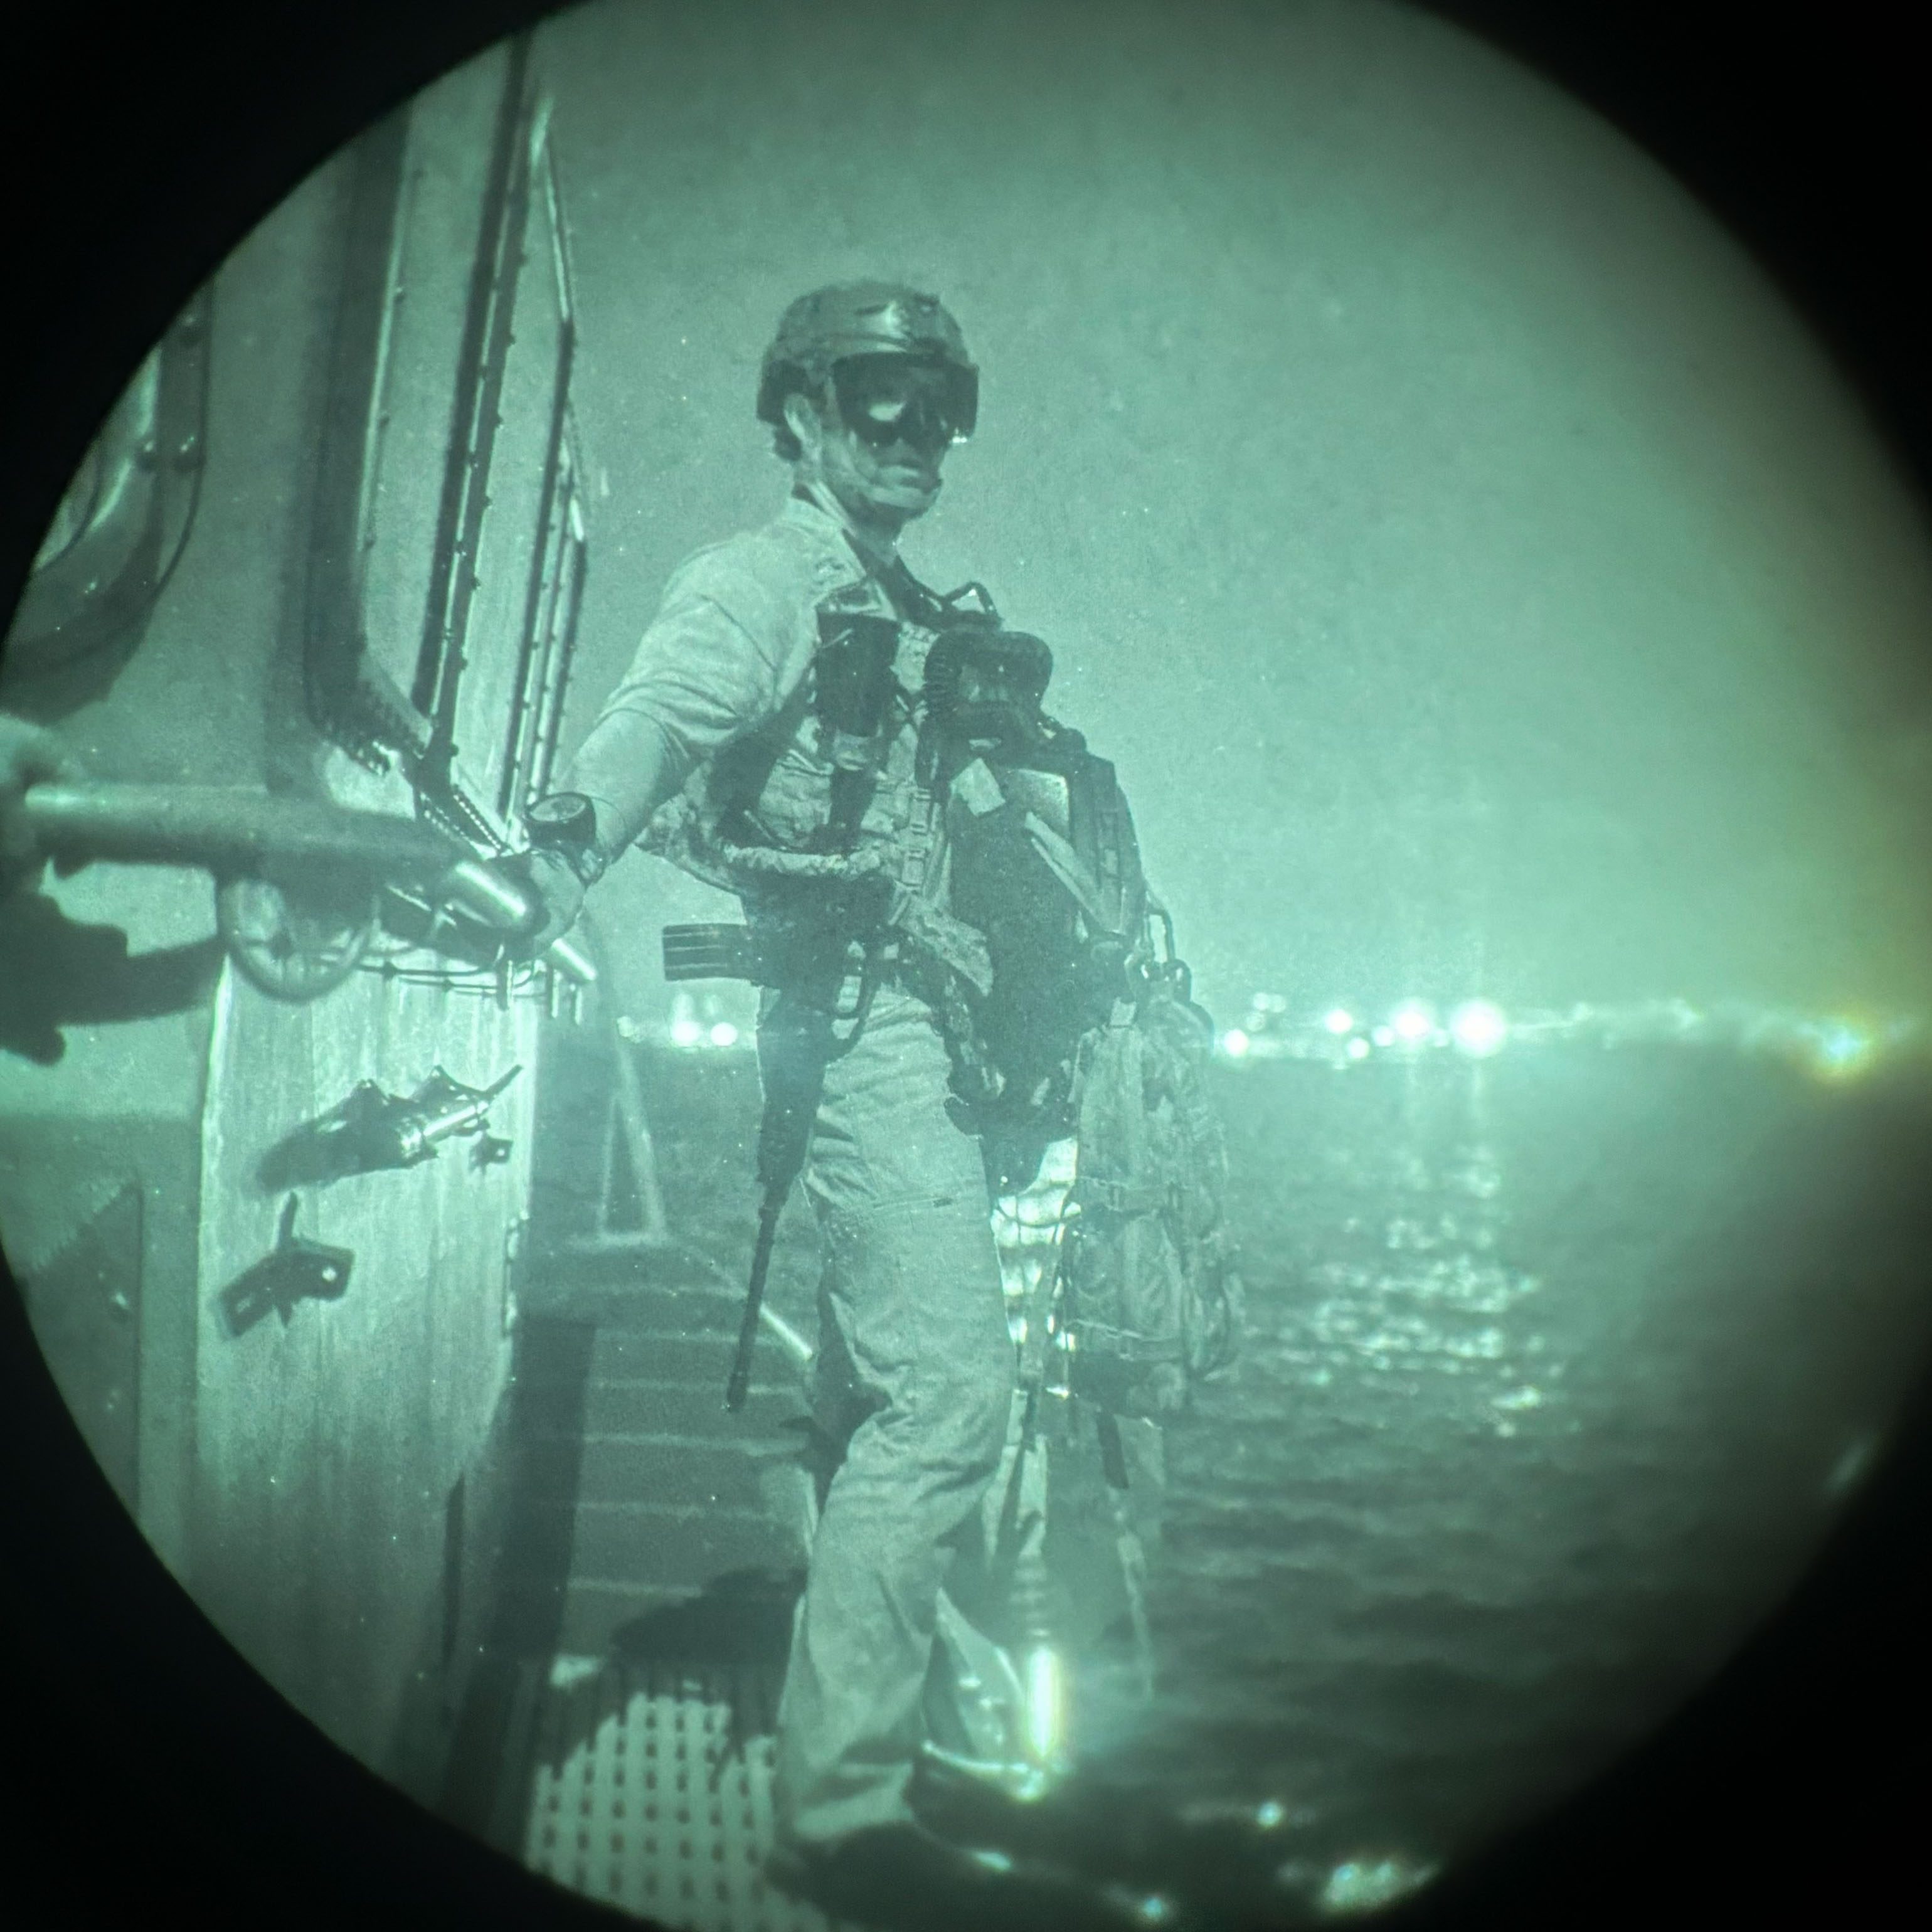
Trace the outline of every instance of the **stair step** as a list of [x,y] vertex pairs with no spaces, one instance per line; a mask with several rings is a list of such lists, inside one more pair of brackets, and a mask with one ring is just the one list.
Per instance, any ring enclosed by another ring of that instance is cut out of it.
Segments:
[[519,1280],[519,1292],[544,1318],[626,1324],[640,1318],[734,1327],[744,1293],[743,1285],[724,1272],[687,1259],[668,1262],[656,1255],[541,1257],[532,1262]]
[[762,1507],[705,1498],[686,1504],[579,1502],[573,1508],[560,1503],[532,1504],[532,1516],[567,1515],[570,1522],[572,1580],[595,1579],[616,1584],[701,1588],[730,1573],[748,1569],[788,1568],[801,1559],[794,1543]]
[[754,1378],[743,1409],[734,1418],[724,1408],[724,1375],[722,1370],[715,1377],[674,1380],[643,1377],[594,1382],[584,1392],[581,1426],[586,1435],[658,1432],[709,1435],[734,1429],[754,1438],[780,1432],[788,1420],[804,1413],[803,1401],[795,1382],[763,1383]]
[[591,1359],[590,1378],[595,1382],[644,1378],[668,1380],[706,1380],[722,1388],[733,1360],[736,1345],[736,1330],[692,1331],[657,1328],[633,1330],[600,1328]]
[[[572,1582],[563,1593],[560,1618],[556,1625],[556,1648],[562,1654],[593,1657],[608,1655],[619,1647],[621,1635],[653,1616],[693,1600],[699,1593],[695,1588],[596,1580]],[[513,1594],[519,1586],[513,1582],[509,1586]]]
[[778,1436],[730,1438],[669,1432],[608,1432],[578,1440],[568,1436],[538,1437],[526,1447],[525,1474],[533,1498],[588,1502],[680,1502],[702,1496],[754,1506],[761,1500],[758,1475],[760,1464],[796,1459],[800,1442]]

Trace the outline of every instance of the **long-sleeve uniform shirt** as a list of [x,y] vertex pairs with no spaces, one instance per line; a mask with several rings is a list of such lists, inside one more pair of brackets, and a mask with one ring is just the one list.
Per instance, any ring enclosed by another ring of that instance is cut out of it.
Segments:
[[[930,1007],[898,983],[886,983],[822,1074],[803,1175],[826,1244],[817,1400],[821,1422],[844,1439],[844,1455],[820,1514],[780,1709],[777,1800],[782,1832],[819,1842],[905,1818],[942,1582],[958,1536],[986,1498],[1010,1434],[1015,1364],[979,1148],[948,1114],[949,1059]],[[739,849],[799,854],[828,817],[832,756],[812,706],[812,674],[823,607],[893,616],[890,559],[867,568],[841,519],[823,503],[795,496],[772,524],[702,551],[683,566],[566,781],[596,803],[600,846],[614,857],[676,787]],[[859,850],[881,857],[898,887],[924,892],[934,811],[914,777],[918,691],[930,633],[904,625],[894,670],[902,690],[874,750],[879,770],[860,827]],[[760,1054],[812,1024],[782,987],[760,1014]],[[786,882],[808,898],[812,880]]]
[[[659,802],[687,783],[704,818],[734,824],[746,842],[794,851],[805,848],[826,820],[831,751],[812,706],[812,668],[820,643],[822,608],[898,616],[883,580],[904,567],[882,558],[869,570],[844,520],[817,500],[794,494],[772,524],[700,550],[674,574],[659,611],[574,761],[568,784],[596,804],[599,845],[610,858],[638,838]],[[860,849],[916,843],[929,814],[914,778],[916,723],[914,704],[932,633],[904,623],[894,671],[902,692],[860,832]]]

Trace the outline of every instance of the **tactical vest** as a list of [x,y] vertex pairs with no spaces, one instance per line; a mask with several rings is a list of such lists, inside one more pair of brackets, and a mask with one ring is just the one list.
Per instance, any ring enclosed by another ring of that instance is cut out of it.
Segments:
[[[927,658],[952,607],[904,573],[896,598],[874,576],[833,590],[814,607],[820,647],[806,676],[769,724],[720,754],[694,784],[654,818],[643,842],[688,872],[739,896],[754,937],[758,976],[764,983],[830,996],[862,958],[889,944],[915,970],[923,961],[959,974],[983,994],[992,974],[984,939],[950,913],[944,842],[946,812],[933,784],[923,683]],[[877,703],[864,730],[844,729],[825,714],[827,688],[842,656],[868,638],[874,650]]]

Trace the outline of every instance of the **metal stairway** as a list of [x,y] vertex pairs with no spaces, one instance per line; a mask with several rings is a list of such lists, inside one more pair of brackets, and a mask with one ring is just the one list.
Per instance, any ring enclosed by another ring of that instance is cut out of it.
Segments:
[[766,1887],[760,1870],[770,1844],[772,1733],[811,1508],[808,1478],[798,1459],[806,1406],[782,1349],[768,1345],[744,1410],[728,1414],[722,1400],[738,1320],[736,1298],[676,1256],[617,1245],[557,1258],[570,1280],[520,1328],[516,1389],[519,1485],[506,1542],[495,1634],[500,1765],[484,1823],[473,1802],[465,1819],[532,1869],[593,1899],[691,1932],[824,1932],[824,1918]]
[[[528,1526],[546,1546],[568,1546],[571,1560],[553,1646],[560,1656],[598,1658],[619,1648],[652,1612],[694,1599],[724,1579],[792,1573],[803,1568],[807,1481],[796,1460],[805,1410],[795,1380],[770,1348],[760,1356],[764,1374],[739,1414],[727,1414],[722,1400],[738,1318],[733,1298],[719,1290],[631,1287],[601,1310],[587,1342],[550,1352],[535,1345],[518,1384],[529,1425],[524,1436]],[[616,1258],[573,1264],[585,1270],[634,1266]],[[580,1396],[573,1402],[569,1382],[580,1378]]]

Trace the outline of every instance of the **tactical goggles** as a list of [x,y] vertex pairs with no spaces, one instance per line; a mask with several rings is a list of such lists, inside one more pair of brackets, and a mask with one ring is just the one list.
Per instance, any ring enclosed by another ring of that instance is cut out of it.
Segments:
[[976,412],[976,380],[974,372],[946,362],[892,354],[845,358],[834,364],[830,375],[833,395],[842,421],[862,442],[882,450],[902,442],[919,451],[934,452],[971,434]]

